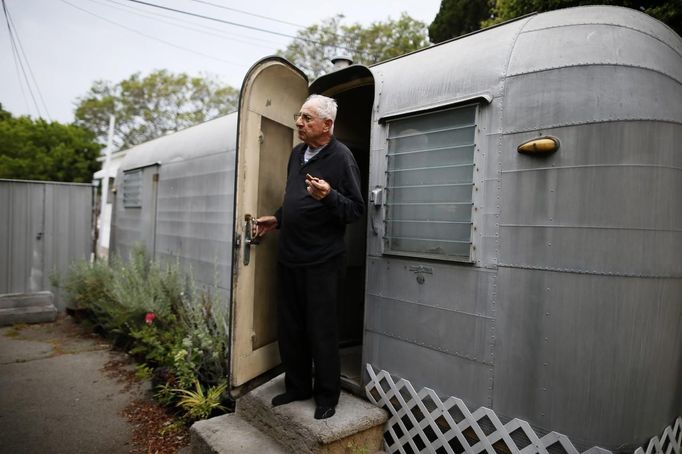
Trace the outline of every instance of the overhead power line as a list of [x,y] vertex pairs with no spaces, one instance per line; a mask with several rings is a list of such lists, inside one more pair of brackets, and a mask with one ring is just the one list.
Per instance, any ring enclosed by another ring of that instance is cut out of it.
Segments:
[[[215,36],[222,39],[239,42],[250,45],[257,46],[262,48],[271,49],[273,45],[282,45],[280,43],[270,40],[252,37],[240,36],[228,33],[218,28],[204,25],[200,27],[197,24],[185,19],[180,19],[176,17],[158,12],[152,12],[142,11],[131,5],[121,3],[115,0],[104,0],[108,3],[104,3],[100,0],[88,0],[91,2],[121,11],[133,14],[176,27],[208,35]],[[268,45],[256,43],[256,41],[262,43],[267,43]],[[166,17],[168,20],[161,19]]]
[[191,12],[168,7],[140,0],[128,0],[128,1],[152,7],[175,12],[181,14],[187,15],[238,27],[285,37],[297,40],[303,41],[325,47],[331,47],[352,52],[356,52],[356,49],[340,46],[327,44],[311,39],[265,29],[248,25],[199,14]]
[[243,67],[245,66],[244,64],[220,58],[182,46],[173,43],[145,33],[101,16],[83,8],[75,5],[66,0],[60,0],[61,2],[81,11],[98,18],[99,19],[137,34],[149,39],[157,41],[178,49],[197,55],[203,56],[203,57],[230,64]]
[[[40,107],[34,93],[34,89],[36,91],[44,109],[46,118],[51,122],[50,114],[32,70],[28,59],[22,45],[15,25],[6,4],[5,0],[1,1],[10,39],[10,43],[18,72],[22,73],[27,88],[34,104],[38,117],[42,116]],[[23,87],[21,87],[21,77],[20,79],[20,86],[23,95]]]
[[275,22],[293,26],[301,29],[307,26],[285,21],[267,16],[249,12],[235,8],[222,5],[214,3],[204,0],[190,0],[199,3],[209,5],[214,7],[239,13]]
[[[16,48],[16,44],[14,41],[13,36],[9,22],[8,18],[7,18],[5,1],[3,0],[2,2],[10,40],[10,47],[12,52],[12,56],[15,64],[15,68],[17,75],[17,77],[22,94],[27,110],[30,110],[30,106],[26,98],[26,95],[24,90],[24,83],[26,83],[26,86],[29,87],[28,81],[19,58],[18,50]],[[29,90],[35,106],[38,111],[38,107],[35,98],[30,90]],[[22,81],[22,75],[24,79],[24,82],[23,84]]]

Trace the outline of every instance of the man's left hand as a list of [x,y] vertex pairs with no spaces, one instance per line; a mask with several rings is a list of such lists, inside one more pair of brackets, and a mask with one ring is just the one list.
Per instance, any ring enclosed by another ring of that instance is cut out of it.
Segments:
[[326,181],[308,174],[306,177],[307,191],[313,198],[317,200],[321,200],[327,196],[331,191],[331,186]]

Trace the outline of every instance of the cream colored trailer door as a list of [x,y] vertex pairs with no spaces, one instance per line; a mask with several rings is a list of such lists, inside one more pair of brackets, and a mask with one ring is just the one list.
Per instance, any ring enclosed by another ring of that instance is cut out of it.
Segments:
[[271,232],[256,245],[250,242],[250,219],[260,216],[273,214],[281,204],[285,185],[287,164],[292,147],[298,142],[294,118],[308,94],[307,76],[284,59],[272,57],[256,63],[246,75],[240,100],[236,179],[234,272],[233,277],[230,364],[230,386],[232,395],[236,397],[257,385],[264,381],[266,374],[280,364],[276,326],[277,248],[278,232]]

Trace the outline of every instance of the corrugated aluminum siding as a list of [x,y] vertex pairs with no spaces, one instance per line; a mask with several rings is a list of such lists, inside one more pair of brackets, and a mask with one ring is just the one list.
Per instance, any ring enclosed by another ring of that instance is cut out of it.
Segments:
[[[679,391],[682,336],[682,208],[682,154],[678,151],[682,133],[682,105],[671,99],[682,99],[682,42],[663,25],[635,11],[622,8],[589,7],[578,10],[558,11],[531,18],[518,37],[510,60],[503,107],[504,116],[501,139],[501,202],[499,236],[499,284],[494,401],[498,413],[524,419],[542,428],[573,435],[574,441],[611,449],[635,448],[679,415],[682,399]],[[560,138],[561,150],[545,159],[516,154],[517,145],[542,133]]]
[[[363,361],[407,379],[418,387],[430,387],[443,396],[454,395],[474,405],[493,406],[494,366],[494,345],[496,334],[497,239],[496,228],[499,213],[496,138],[491,134],[499,129],[506,65],[516,36],[525,20],[466,37],[372,67],[376,88],[370,155],[370,188],[387,186],[386,162],[388,126],[378,120],[395,115],[415,113],[465,100],[465,104],[477,103],[473,180],[472,240],[475,246],[471,256],[475,266],[386,255],[382,244],[384,209],[369,208],[368,259]],[[427,273],[418,273],[418,266],[426,267]],[[493,100],[490,104],[475,97]]]
[[[231,280],[236,133],[236,114],[231,114],[130,149],[121,166],[118,181],[125,171],[143,168],[142,208],[123,208],[122,187],[118,182],[114,225],[114,250],[125,258],[136,244],[142,244],[158,259],[179,262],[186,271],[190,271],[198,284],[217,287],[226,291],[225,295],[229,295]],[[153,174],[159,174],[155,182]]]
[[171,260],[179,258],[182,264],[190,268],[197,279],[208,285],[216,284],[223,289],[229,290],[231,283],[231,268],[234,185],[234,152],[226,152],[162,166],[158,191],[156,241],[156,256]]
[[[474,407],[489,406],[503,418],[519,417],[542,429],[563,432],[581,447],[629,448],[657,433],[680,412],[682,395],[679,391],[682,336],[682,202],[682,155],[678,152],[682,131],[682,98],[682,40],[662,24],[635,10],[610,7],[585,7],[536,15],[372,67],[377,87],[372,133],[370,187],[385,186],[386,127],[377,121],[386,116],[423,110],[490,93],[493,101],[480,103],[475,158],[474,190],[474,267],[385,256],[381,241],[382,210],[370,211],[369,252],[364,362],[411,380],[416,387],[431,387],[443,396],[458,396]],[[516,153],[517,144],[546,133],[560,139],[562,148],[550,157],[533,158]],[[421,285],[417,281],[419,265],[430,269]]]
[[74,260],[89,260],[92,249],[92,185],[10,180],[0,180],[0,293],[28,293],[42,291],[52,291],[55,296],[55,303],[59,310],[64,310],[66,302],[62,300],[60,289],[51,286],[50,275],[65,276]]

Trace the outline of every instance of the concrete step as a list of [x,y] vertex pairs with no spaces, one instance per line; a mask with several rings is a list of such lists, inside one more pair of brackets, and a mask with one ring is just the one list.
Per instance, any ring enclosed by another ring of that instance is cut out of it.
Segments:
[[21,323],[39,323],[52,322],[56,320],[58,311],[53,302],[54,298],[52,292],[39,292],[35,293],[13,294],[4,294],[0,295],[0,326],[11,325]]
[[239,399],[236,413],[197,422],[191,428],[191,454],[231,454],[235,453],[254,454],[283,454],[287,453],[304,454],[339,454],[360,453],[373,454],[382,452],[384,427],[388,417],[385,411],[343,391],[334,417],[323,420],[315,420],[313,416],[315,407],[313,400],[301,401],[273,408],[270,403],[273,396],[284,392],[284,377],[280,376]]
[[53,305],[54,295],[49,291],[41,291],[43,292],[21,293],[0,294],[0,309],[33,306]]
[[280,445],[274,440],[243,419],[238,414],[228,414],[206,420],[199,421],[192,425],[190,432],[191,436],[191,454],[286,454],[290,452]]
[[270,403],[274,396],[284,392],[284,376],[280,376],[242,397],[237,404],[237,414],[285,447],[291,453],[305,453],[344,454],[350,452],[374,453],[382,450],[384,427],[388,417],[384,410],[374,406],[368,402],[343,391],[334,416],[324,420],[314,420],[315,405],[313,400],[299,401],[273,408]]

